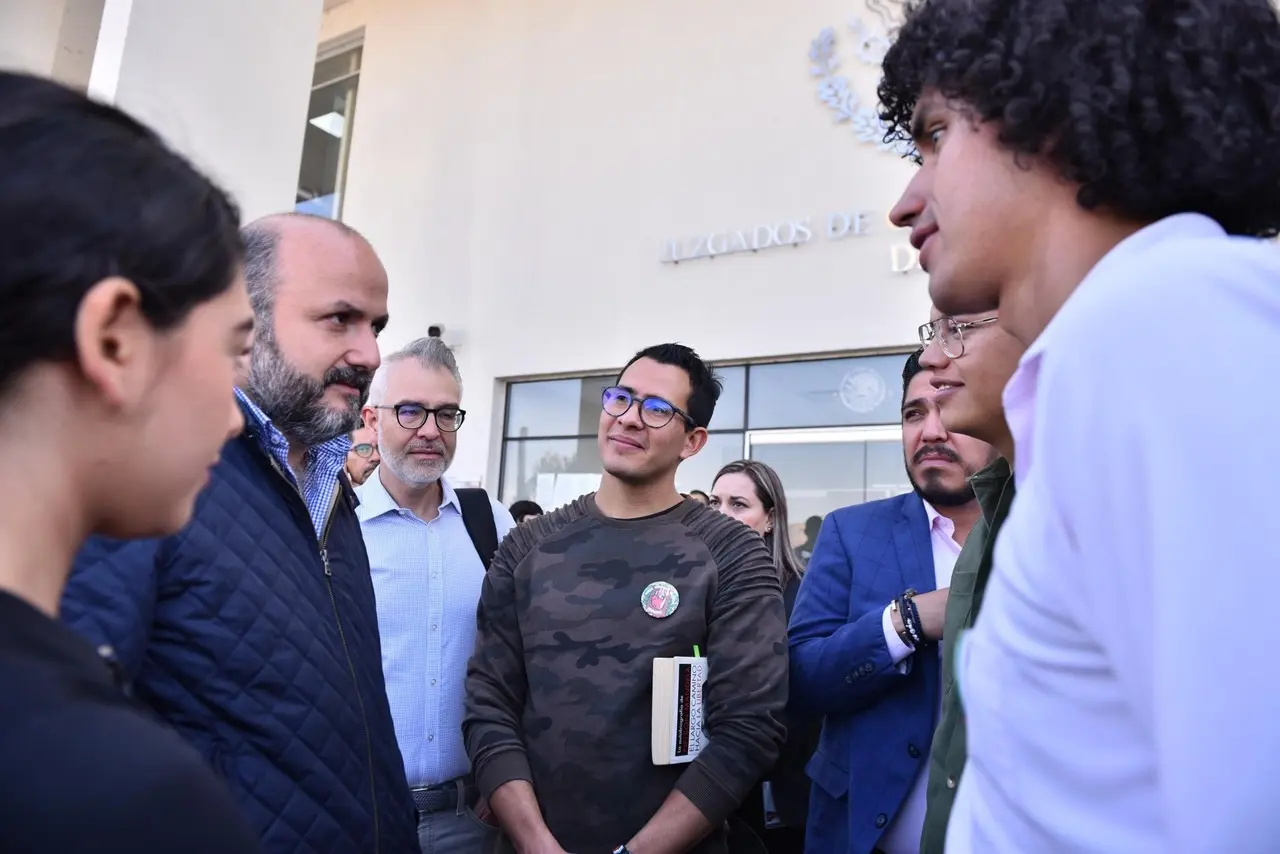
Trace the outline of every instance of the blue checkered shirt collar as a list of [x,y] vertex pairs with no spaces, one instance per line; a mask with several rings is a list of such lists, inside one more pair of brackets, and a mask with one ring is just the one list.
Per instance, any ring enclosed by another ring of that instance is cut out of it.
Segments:
[[272,423],[270,419],[239,387],[234,391],[245,413],[251,429],[261,447],[277,464],[281,471],[299,491],[306,505],[317,535],[321,536],[327,521],[352,442],[349,435],[344,434],[308,449],[305,456],[305,471],[300,484],[289,463],[289,441]]

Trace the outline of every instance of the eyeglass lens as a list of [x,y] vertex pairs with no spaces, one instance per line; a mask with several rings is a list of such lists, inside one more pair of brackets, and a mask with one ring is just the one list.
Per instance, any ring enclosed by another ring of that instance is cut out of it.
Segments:
[[954,320],[947,318],[939,322],[939,334],[943,351],[949,358],[957,358],[963,353],[963,337],[961,329]]
[[958,358],[963,352],[963,339],[960,327],[951,318],[940,318],[940,319],[920,327],[920,342],[922,346],[927,347],[936,338],[944,354],[949,358]]
[[395,407],[396,414],[398,423],[405,429],[420,429],[426,422],[428,415],[434,413],[437,428],[442,431],[453,432],[457,430],[463,422],[465,415],[462,410],[454,409],[447,409],[431,410],[419,404],[407,403]]
[[[661,398],[651,397],[640,401],[640,419],[646,426],[656,429],[666,426],[676,415],[675,407]],[[602,396],[602,405],[605,412],[614,417],[620,417],[628,411],[636,400],[635,396],[626,390],[614,387],[605,389]]]

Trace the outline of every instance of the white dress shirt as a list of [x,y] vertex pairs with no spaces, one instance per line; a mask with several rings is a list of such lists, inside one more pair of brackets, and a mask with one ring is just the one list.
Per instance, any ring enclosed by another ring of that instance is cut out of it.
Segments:
[[1016,445],[1018,495],[996,545],[994,569],[975,628],[964,636],[957,653],[958,684],[965,704],[969,757],[949,825],[947,854],[1226,854],[1280,853],[1280,692],[1270,605],[1280,572],[1280,548],[1272,531],[1279,465],[1268,449],[1280,410],[1265,375],[1280,365],[1280,250],[1265,242],[1227,237],[1217,224],[1199,215],[1179,215],[1154,224],[1121,243],[1098,263],[1025,355],[1005,391],[1006,414]]
[[[396,503],[381,484],[381,467],[357,490],[361,503],[357,509],[369,557],[376,597],[384,674],[393,721],[410,787],[437,785],[468,773],[470,767],[462,736],[466,667],[475,642],[477,608],[485,569],[466,530],[455,491],[442,480],[443,498],[437,517],[427,522]],[[515,526],[509,511],[490,499],[499,541]]]
[[[877,847],[887,854],[919,854],[926,807],[928,763],[921,763],[921,768],[906,799],[891,824],[886,830]],[[954,538],[955,527],[951,519],[942,515],[926,501],[924,505],[929,521],[936,590],[948,587],[961,547]],[[882,619],[882,626],[893,661],[905,672],[909,669],[913,647],[904,643],[892,626],[890,607],[886,607]],[[941,714],[942,694],[939,690],[938,711],[935,724]]]

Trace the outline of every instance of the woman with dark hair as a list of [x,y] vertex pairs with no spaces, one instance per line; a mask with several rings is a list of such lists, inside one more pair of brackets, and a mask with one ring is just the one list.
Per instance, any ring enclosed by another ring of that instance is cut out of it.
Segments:
[[242,427],[231,389],[238,361],[247,354],[253,319],[240,271],[239,215],[230,199],[147,129],[119,111],[45,80],[0,71],[0,347],[0,464],[7,470],[39,469],[0,506],[0,787],[0,848],[12,853],[145,851],[157,854],[251,854],[259,848],[229,795],[193,749],[130,700],[113,678],[111,649],[94,649],[55,619],[74,554],[91,533],[150,538],[182,528],[224,441]]
[[[743,854],[764,850],[771,854],[802,854],[810,784],[804,768],[816,748],[821,722],[792,718],[788,722],[787,737],[772,773],[747,796],[731,823],[730,854]],[[710,500],[711,507],[744,523],[761,534],[769,548],[779,575],[788,619],[795,604],[803,569],[791,542],[787,504],[783,486],[776,472],[769,465],[753,460],[741,460],[725,465],[714,478]]]

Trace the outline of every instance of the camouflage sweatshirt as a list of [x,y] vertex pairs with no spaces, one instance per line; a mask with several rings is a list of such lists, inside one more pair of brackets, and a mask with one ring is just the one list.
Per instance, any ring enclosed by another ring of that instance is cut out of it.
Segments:
[[[673,789],[678,789],[718,828],[775,760],[785,731],[778,718],[787,702],[787,647],[783,600],[777,575],[762,539],[745,526],[689,499],[656,516],[627,520],[605,518],[590,495],[516,529],[505,539],[484,582],[478,612],[478,638],[468,670],[464,738],[480,790],[487,796],[509,780],[531,781],[549,829],[571,854],[599,854],[626,842],[656,813]],[[692,654],[696,644],[708,658],[709,675],[703,692],[707,744],[694,763],[655,767],[650,752],[652,659]],[[651,617],[642,606],[642,592],[653,582],[667,582],[679,592],[678,607],[665,618]],[[723,835],[717,831],[693,851],[723,851]]]

